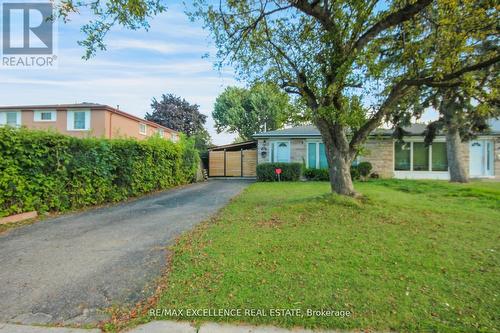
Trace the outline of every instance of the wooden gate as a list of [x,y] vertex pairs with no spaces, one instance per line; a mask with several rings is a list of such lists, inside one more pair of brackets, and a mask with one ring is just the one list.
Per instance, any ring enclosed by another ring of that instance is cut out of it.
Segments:
[[248,149],[250,150],[230,151],[209,151],[209,177],[256,177],[257,149]]

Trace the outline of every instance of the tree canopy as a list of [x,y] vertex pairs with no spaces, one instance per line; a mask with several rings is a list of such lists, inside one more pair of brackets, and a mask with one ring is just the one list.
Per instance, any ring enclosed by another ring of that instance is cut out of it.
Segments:
[[167,127],[184,133],[188,136],[191,136],[203,130],[207,116],[200,113],[199,106],[195,104],[191,104],[183,98],[170,94],[163,94],[159,101],[154,97],[151,106],[153,110],[151,113],[146,113],[145,118],[147,120],[152,121]]
[[288,95],[280,90],[276,85],[268,83],[258,83],[249,88],[229,87],[217,97],[212,114],[215,124],[216,129],[219,133],[223,131],[227,131],[231,133],[237,133],[242,140],[251,140],[253,134],[266,130],[273,130],[281,128],[286,124],[290,122],[292,117],[297,109],[290,103],[290,99]]

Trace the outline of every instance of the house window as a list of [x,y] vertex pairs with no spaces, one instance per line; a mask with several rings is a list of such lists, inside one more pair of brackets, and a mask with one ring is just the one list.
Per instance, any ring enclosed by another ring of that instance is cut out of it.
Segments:
[[164,130],[160,128],[158,130],[158,134],[162,139],[164,136]]
[[435,142],[437,143],[433,143],[431,147],[432,151],[432,171],[447,171],[448,169],[447,152],[446,147],[446,143],[442,142]]
[[18,112],[7,112],[6,115],[6,123],[7,125],[12,127],[16,127],[20,125],[20,122],[18,122]]
[[39,122],[47,122],[56,121],[56,115],[57,115],[56,111],[34,111],[34,121]]
[[90,111],[68,111],[67,114],[67,129],[70,131],[85,131],[90,130],[90,118],[91,114]]
[[395,170],[400,171],[407,171],[411,170],[411,143],[404,143],[396,142],[395,145]]
[[79,130],[83,130],[87,127],[85,127],[85,122],[86,116],[85,112],[75,112],[74,115],[74,123],[73,129]]
[[424,142],[409,142],[403,143],[399,142],[395,142],[395,148],[394,171],[447,171],[448,169],[446,146],[446,143],[440,142],[436,142],[431,145],[426,147]]
[[139,126],[139,133],[145,135],[147,134],[147,128],[146,124],[140,123]]
[[425,143],[421,142],[413,142],[413,170],[416,171],[429,171],[429,149],[428,145],[426,148]]
[[21,112],[13,111],[9,111],[11,112],[0,112],[0,125],[5,125],[13,127],[19,127],[21,124]]
[[307,165],[309,168],[317,168],[324,169],[328,168],[328,164],[326,156],[325,145],[320,142],[310,142],[307,147],[308,152],[307,154],[308,158]]

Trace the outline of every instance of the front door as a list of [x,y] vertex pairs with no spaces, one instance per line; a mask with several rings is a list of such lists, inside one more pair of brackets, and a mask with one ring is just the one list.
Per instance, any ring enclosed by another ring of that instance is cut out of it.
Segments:
[[286,142],[275,142],[275,150],[276,154],[275,159],[276,162],[283,162],[287,163],[290,162],[290,146],[289,142],[284,141]]
[[492,141],[488,140],[474,140],[470,142],[470,153],[469,157],[470,161],[470,177],[484,177],[493,176],[493,145]]

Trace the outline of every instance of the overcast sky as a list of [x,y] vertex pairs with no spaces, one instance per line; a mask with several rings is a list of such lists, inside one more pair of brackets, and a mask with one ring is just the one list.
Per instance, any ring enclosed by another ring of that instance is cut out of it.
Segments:
[[[1,69],[0,92],[0,105],[54,104],[92,102],[115,106],[119,105],[121,110],[142,117],[150,110],[151,99],[165,93],[172,93],[180,96],[192,103],[199,104],[201,112],[209,116],[207,126],[215,144],[231,143],[235,135],[216,133],[210,116],[215,99],[228,85],[243,85],[236,81],[230,68],[220,72],[213,68],[214,47],[200,23],[191,23],[186,16],[182,5],[169,5],[167,12],[153,19],[149,31],[132,31],[116,28],[107,37],[107,51],[99,52],[89,61],[81,60],[85,50],[76,43],[83,38],[79,28],[89,18],[84,16],[72,16],[73,20],[69,24],[58,23],[58,69]],[[211,57],[203,58],[208,52]]]

